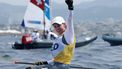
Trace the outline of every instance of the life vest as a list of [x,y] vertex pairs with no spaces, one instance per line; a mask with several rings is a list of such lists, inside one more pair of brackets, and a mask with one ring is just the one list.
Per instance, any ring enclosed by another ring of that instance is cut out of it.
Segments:
[[[70,64],[72,59],[74,55],[74,51],[76,42],[76,38],[73,43],[65,46],[64,51],[63,49],[60,53],[59,52],[55,58],[54,56],[54,61],[57,62],[58,62],[66,64]],[[63,45],[63,44],[62,43],[62,45]]]

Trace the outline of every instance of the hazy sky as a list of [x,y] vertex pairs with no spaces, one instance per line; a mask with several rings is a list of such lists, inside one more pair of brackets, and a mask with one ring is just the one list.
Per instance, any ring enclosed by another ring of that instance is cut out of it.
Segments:
[[[0,0],[0,3],[7,3],[15,5],[27,5],[30,0]],[[91,2],[96,0],[74,0],[74,4],[79,4],[85,2]],[[57,3],[64,3],[64,0],[59,0],[61,1],[57,0],[50,0]]]

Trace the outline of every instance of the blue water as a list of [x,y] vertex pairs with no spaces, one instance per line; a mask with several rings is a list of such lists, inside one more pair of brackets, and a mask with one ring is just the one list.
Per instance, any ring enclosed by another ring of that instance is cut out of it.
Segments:
[[[92,43],[86,46],[77,48],[75,49],[75,53],[74,58],[72,62],[72,64],[80,65],[81,66],[85,68],[86,66],[86,68],[103,69],[122,69],[122,46],[115,46],[113,47],[108,44],[110,43],[104,42],[101,38],[101,36],[98,36],[98,39],[96,40]],[[19,61],[34,62],[40,60],[48,60],[52,58],[51,54],[50,53],[50,49],[37,49],[21,50],[16,50],[11,48],[11,46],[15,41],[20,39],[20,34],[19,36],[13,35],[1,35],[0,38],[0,69],[23,69],[28,66],[30,65],[28,65],[14,64],[15,61]]]

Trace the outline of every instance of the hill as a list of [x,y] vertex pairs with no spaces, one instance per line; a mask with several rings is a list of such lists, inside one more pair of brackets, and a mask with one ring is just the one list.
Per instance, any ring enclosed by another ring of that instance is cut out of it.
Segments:
[[[121,19],[122,17],[121,15],[120,15],[122,11],[122,7],[118,6],[110,6],[109,4],[109,6],[105,4],[106,5],[99,5],[95,3],[96,4],[92,3],[86,3],[88,4],[83,3],[85,4],[75,5],[74,15],[75,13],[74,17],[74,21],[77,23],[78,23],[82,21],[100,21],[110,18],[117,19]],[[10,18],[12,19],[14,23],[20,23],[20,22],[22,19],[24,15],[26,8],[26,6],[18,6],[12,5],[1,3],[0,5],[0,9],[1,7],[2,9],[0,12],[0,24],[8,23],[8,19]],[[67,11],[68,13],[66,5],[61,4],[53,3],[52,8],[52,18],[56,16],[63,16],[65,19],[67,16]],[[60,7],[55,7],[58,6]]]

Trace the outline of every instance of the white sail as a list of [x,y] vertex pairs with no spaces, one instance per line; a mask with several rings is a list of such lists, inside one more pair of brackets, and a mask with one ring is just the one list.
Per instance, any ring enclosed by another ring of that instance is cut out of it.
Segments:
[[[29,4],[26,11],[23,21],[21,25],[24,27],[37,29],[40,30],[49,30],[51,24],[49,23],[51,22],[50,19],[50,11],[49,0],[45,0],[45,3],[44,0],[30,0]],[[45,22],[45,27],[44,25]]]

